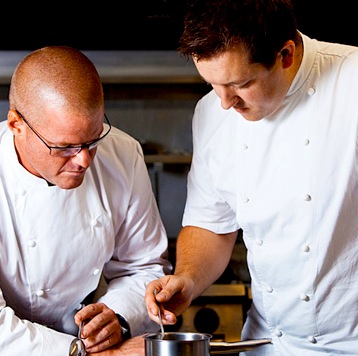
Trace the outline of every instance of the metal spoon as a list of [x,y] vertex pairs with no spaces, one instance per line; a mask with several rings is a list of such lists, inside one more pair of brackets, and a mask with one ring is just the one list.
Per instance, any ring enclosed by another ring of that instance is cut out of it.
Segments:
[[[157,306],[158,304],[158,316],[160,328],[162,336],[163,339],[164,335],[164,328],[161,315],[160,303],[156,300]],[[156,299],[157,291],[155,288],[154,293],[155,299]]]

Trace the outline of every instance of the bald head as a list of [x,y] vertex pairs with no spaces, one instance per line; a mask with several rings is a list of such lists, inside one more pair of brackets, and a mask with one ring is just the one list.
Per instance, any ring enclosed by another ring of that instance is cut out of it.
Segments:
[[84,114],[92,115],[97,110],[103,107],[104,103],[103,92],[101,81],[97,71],[93,63],[81,52],[73,48],[61,46],[52,46],[42,48],[31,53],[20,62],[16,68],[11,80],[9,98],[10,109],[16,109],[25,115],[33,116],[37,113],[47,109],[52,110],[61,110],[65,112],[81,111]]

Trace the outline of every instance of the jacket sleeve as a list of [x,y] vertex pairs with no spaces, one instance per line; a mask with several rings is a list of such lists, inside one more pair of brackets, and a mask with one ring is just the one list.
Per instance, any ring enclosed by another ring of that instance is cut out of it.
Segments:
[[70,344],[74,337],[74,336],[58,332],[45,326],[25,320],[23,320],[16,316],[13,309],[9,308],[6,303],[0,290],[0,348],[2,356],[15,356],[32,355],[45,356],[49,355],[58,356],[68,355]]

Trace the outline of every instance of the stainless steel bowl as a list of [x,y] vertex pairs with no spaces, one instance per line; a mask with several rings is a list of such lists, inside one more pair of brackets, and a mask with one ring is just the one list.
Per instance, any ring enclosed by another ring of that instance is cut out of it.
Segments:
[[160,333],[144,334],[145,342],[145,355],[148,356],[210,356],[210,338],[213,337],[209,334],[201,333],[179,332],[165,332],[164,334]]

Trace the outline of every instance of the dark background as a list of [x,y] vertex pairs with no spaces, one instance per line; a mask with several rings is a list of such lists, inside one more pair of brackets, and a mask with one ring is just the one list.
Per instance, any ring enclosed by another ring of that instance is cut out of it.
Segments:
[[[3,5],[0,20],[0,50],[32,50],[47,45],[68,45],[83,50],[175,50],[182,28],[182,23],[186,0],[158,0],[122,1],[79,2],[74,0],[70,2],[50,2],[44,3],[28,2],[23,5],[19,2]],[[319,0],[294,0],[300,30],[311,37],[323,40],[358,45],[356,18],[354,7],[354,1],[344,0],[330,2]]]

